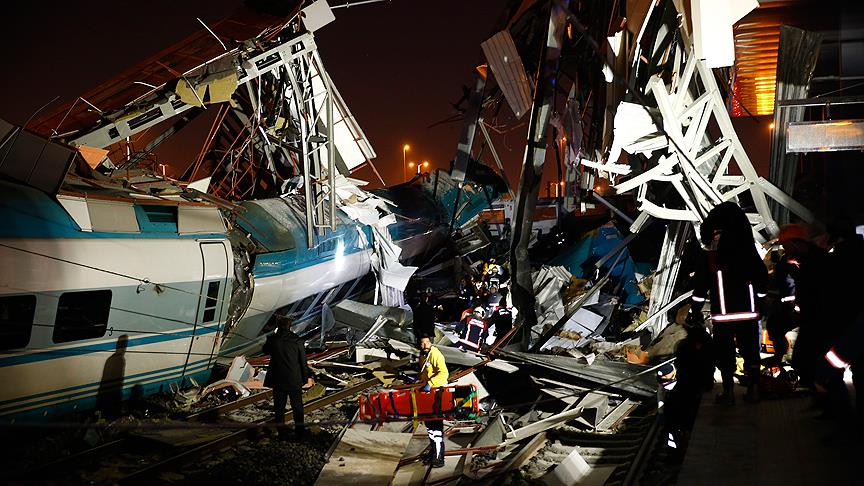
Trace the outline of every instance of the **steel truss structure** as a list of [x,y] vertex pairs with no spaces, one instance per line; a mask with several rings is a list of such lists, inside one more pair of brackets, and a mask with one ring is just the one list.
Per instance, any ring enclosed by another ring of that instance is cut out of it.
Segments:
[[[255,39],[195,67],[132,101],[103,119],[93,128],[74,134],[69,143],[78,146],[106,148],[125,145],[125,160],[114,165],[131,168],[145,156],[131,149],[131,137],[150,129],[163,128],[144,149],[145,154],[211,107],[216,108],[209,133],[193,164],[184,172],[186,181],[210,176],[209,193],[231,200],[276,196],[303,187],[308,246],[314,246],[314,234],[336,226],[335,176],[338,172],[347,175],[376,156],[324,68],[312,32],[301,32],[286,40]],[[204,96],[216,93],[217,87],[229,92],[214,103]],[[296,23],[283,30],[289,32],[300,26]],[[182,88],[195,97],[183,96]]]

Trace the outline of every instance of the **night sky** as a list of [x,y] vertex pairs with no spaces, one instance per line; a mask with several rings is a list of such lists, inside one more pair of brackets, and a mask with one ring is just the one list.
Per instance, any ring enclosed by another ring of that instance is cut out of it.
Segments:
[[[461,121],[428,127],[456,113],[452,105],[462,96],[462,85],[472,85],[471,71],[484,60],[479,43],[494,34],[508,2],[504,0],[397,0],[334,10],[337,20],[315,33],[323,62],[378,155],[375,163],[388,185],[402,181],[402,145],[411,144],[408,161],[429,161],[432,167],[446,168],[455,156]],[[4,12],[1,53],[5,65],[0,82],[0,117],[21,125],[38,108],[59,94],[60,98],[45,109],[47,113],[112,76],[201,29],[196,16],[209,23],[226,16],[240,4],[239,0],[177,1],[154,0],[138,3],[98,0],[78,2],[16,2]],[[516,182],[524,145],[524,129],[495,140],[512,182]],[[182,168],[186,162],[169,160],[170,153],[160,154],[161,160]],[[364,169],[355,176],[373,182],[372,172]]]

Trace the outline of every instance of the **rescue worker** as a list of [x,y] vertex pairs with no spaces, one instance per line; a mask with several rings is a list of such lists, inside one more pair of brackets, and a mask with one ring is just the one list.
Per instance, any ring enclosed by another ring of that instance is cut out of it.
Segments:
[[476,290],[470,278],[471,277],[465,277],[463,276],[460,280],[458,288],[458,294],[463,307],[469,307],[473,304],[476,293]]
[[[801,384],[809,387],[813,385],[816,370],[821,364],[824,355],[830,346],[829,329],[838,325],[828,314],[832,310],[825,307],[826,299],[824,287],[828,273],[828,252],[809,241],[809,234],[795,227],[784,226],[779,236],[786,255],[795,264],[794,287],[794,305],[798,310],[797,314],[799,330],[792,358],[792,365],[798,375]],[[844,302],[845,298],[837,301]]]
[[483,272],[482,276],[484,281],[488,281],[491,277],[497,277],[499,272],[496,262],[495,258],[490,258],[484,265]]
[[286,402],[290,399],[293,416],[295,433],[300,437],[306,433],[302,400],[303,390],[314,386],[314,381],[307,365],[304,341],[298,335],[291,331],[291,320],[283,319],[273,334],[269,335],[263,347],[263,352],[270,355],[270,360],[264,382],[264,386],[273,389],[274,411],[274,421],[277,425],[280,439],[286,439],[290,437],[284,426]]
[[456,329],[459,336],[458,347],[464,350],[479,351],[488,336],[488,327],[485,318],[485,310],[481,307],[476,307],[473,312],[457,324]]
[[419,346],[421,338],[434,338],[435,334],[435,317],[434,319],[435,306],[433,300],[434,296],[431,288],[427,288],[420,296],[416,304],[412,307],[413,319],[412,329],[415,339],[415,343]]
[[[421,367],[418,381],[423,392],[434,392],[436,388],[447,384],[449,375],[443,355],[431,342],[429,338],[421,338],[420,343],[420,359]],[[431,464],[435,468],[444,467],[444,457],[445,449],[443,431],[443,420],[428,420],[424,421],[430,443],[430,449],[428,453],[423,459],[423,464]]]
[[501,304],[502,298],[501,292],[500,294],[498,287],[493,285],[489,290],[489,294],[486,299],[486,307],[490,312],[494,312],[495,309]]
[[513,320],[512,311],[506,304],[506,302],[502,302],[492,313],[490,317],[490,324],[494,325],[496,340],[499,340],[509,333],[512,328]]
[[714,334],[715,364],[721,372],[723,391],[715,397],[718,404],[734,405],[734,371],[736,367],[735,353],[736,343],[744,360],[747,379],[747,392],[744,397],[745,401],[752,402],[758,401],[759,353],[758,322],[768,280],[767,270],[757,252],[750,224],[743,210],[732,202],[724,202],[712,209],[701,226],[701,241],[706,248],[694,275],[694,287],[690,311],[687,318],[688,325],[702,322],[701,310],[710,292],[711,298],[711,316]]
[[843,419],[851,412],[848,391],[843,379],[844,370],[851,365],[852,378],[856,396],[858,426],[862,425],[864,401],[864,378],[861,374],[864,363],[864,313],[860,305],[845,305],[840,303],[853,303],[864,294],[864,241],[846,228],[831,228],[831,250],[826,256],[826,274],[819,285],[830,295],[824,299],[823,310],[824,317],[814,335],[821,346],[818,350],[821,360],[814,377],[818,394],[817,403],[824,403],[826,416]]
[[799,325],[799,314],[800,308],[796,300],[796,283],[799,279],[800,263],[795,254],[795,250],[800,244],[796,240],[801,240],[805,241],[809,239],[809,231],[802,225],[795,225],[791,224],[782,226],[778,235],[778,241],[784,248],[784,253],[775,266],[773,277],[773,285],[776,295],[770,312],[766,319],[766,328],[774,349],[774,361],[777,366],[782,365],[783,357],[788,352],[788,341],[784,335]]

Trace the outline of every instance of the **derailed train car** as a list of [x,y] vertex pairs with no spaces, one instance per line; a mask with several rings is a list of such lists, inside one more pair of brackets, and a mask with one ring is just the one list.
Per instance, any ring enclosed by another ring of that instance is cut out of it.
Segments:
[[[187,193],[149,198],[117,186],[66,183],[56,197],[20,183],[2,181],[0,244],[0,318],[3,330],[0,357],[0,421],[54,416],[207,381],[217,358],[255,351],[266,336],[268,321],[286,315],[301,323],[315,317],[324,303],[333,303],[359,292],[369,274],[374,237],[371,229],[339,211],[337,228],[315,236],[315,247],[308,248],[301,206],[290,197],[241,202],[236,209],[220,209]],[[388,229],[396,244],[404,245],[403,261],[416,260],[443,241],[448,231],[450,209],[444,204],[458,188],[443,172],[424,182],[416,181],[382,194],[423,202],[423,214],[392,205],[398,221]],[[463,196],[459,221],[476,215],[501,187],[491,178]]]

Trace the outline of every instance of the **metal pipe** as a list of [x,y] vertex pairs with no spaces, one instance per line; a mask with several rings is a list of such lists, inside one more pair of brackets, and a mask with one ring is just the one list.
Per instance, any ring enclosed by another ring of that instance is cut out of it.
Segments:
[[635,221],[613,205],[608,201],[592,190],[591,194],[596,200],[600,202],[606,206],[616,214],[626,221],[628,224],[632,225]]
[[336,231],[336,181],[335,158],[334,144],[333,101],[333,88],[329,76],[322,76],[326,83],[327,97],[327,104],[326,108],[328,136],[327,144],[328,158],[328,170],[330,201],[330,223],[331,230]]

